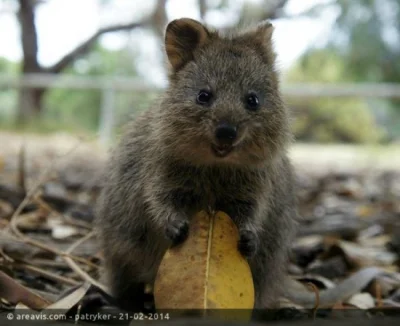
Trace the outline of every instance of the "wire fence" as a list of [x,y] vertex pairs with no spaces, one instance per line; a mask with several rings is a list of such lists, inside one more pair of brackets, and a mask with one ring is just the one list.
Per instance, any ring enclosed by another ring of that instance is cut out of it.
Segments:
[[[0,75],[0,91],[12,89],[17,90],[24,88],[39,88],[58,89],[85,90],[93,90],[101,92],[100,118],[98,126],[99,141],[106,145],[112,137],[115,120],[115,97],[116,92],[150,92],[155,93],[160,92],[164,89],[144,82],[140,79],[109,76],[96,77],[82,76],[61,75],[29,74],[30,75],[18,76]],[[380,84],[367,83],[319,84],[314,83],[310,84],[283,84],[281,89],[284,97],[291,98],[309,98],[311,99],[328,97],[335,98],[347,98],[345,97],[400,99],[400,84],[396,84],[378,83]]]

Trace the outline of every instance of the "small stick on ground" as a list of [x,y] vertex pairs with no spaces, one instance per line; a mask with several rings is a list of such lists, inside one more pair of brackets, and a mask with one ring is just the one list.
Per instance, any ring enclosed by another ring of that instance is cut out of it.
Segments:
[[[43,250],[51,252],[55,254],[63,257],[67,255],[63,252],[49,247],[44,244],[29,238],[19,231],[17,224],[18,217],[24,208],[39,192],[39,188],[45,180],[48,174],[53,170],[56,165],[55,160],[57,159],[53,159],[44,171],[40,176],[33,186],[27,193],[23,200],[14,212],[9,222],[8,228],[6,228],[3,232],[7,230],[12,232],[20,240],[25,243],[39,248]],[[85,259],[68,255],[70,258],[93,267],[97,269],[97,265],[94,264]],[[60,160],[64,158],[77,149],[81,142],[77,142],[79,143],[75,146],[74,146],[64,154],[59,156],[58,159]]]
[[37,275],[42,276],[56,282],[63,283],[68,285],[75,286],[79,284],[80,283],[72,279],[61,276],[51,272],[46,271],[38,267],[34,266],[24,263],[14,263],[12,267],[24,269],[33,273]]
[[54,268],[59,269],[65,269],[70,270],[70,267],[63,261],[55,261],[48,259],[36,259],[32,260],[32,265],[42,267]]
[[18,159],[18,181],[17,179],[18,186],[25,194],[26,192],[26,179],[25,164],[26,152],[25,148],[25,144],[24,142],[21,146]]
[[316,285],[310,282],[306,283],[306,285],[313,290],[314,294],[315,292],[316,299],[315,303],[314,308],[312,308],[313,315],[313,319],[317,318],[316,317],[316,314],[319,307],[320,303],[319,289],[316,286]]
[[[55,160],[52,160],[47,167],[42,173],[37,180],[33,186],[26,194],[23,200],[14,212],[10,220],[10,230],[14,232],[16,236],[21,237],[25,236],[20,232],[16,226],[15,220],[20,214],[25,207],[31,200],[39,191],[40,186],[42,185],[46,178],[53,170],[55,166]],[[79,142],[76,146],[74,146],[68,151],[59,157],[57,158],[60,160],[64,158],[77,149],[80,144]]]
[[22,235],[19,230],[14,228],[16,223],[11,223],[13,219],[15,219],[22,211],[25,207],[30,201],[38,192],[40,187],[43,183],[47,177],[54,169],[56,165],[73,152],[83,143],[82,139],[77,142],[76,146],[73,146],[66,152],[52,160],[40,175],[30,190],[26,194],[24,199],[17,208],[14,212],[11,218],[10,223],[10,227],[12,231],[15,231],[17,236],[21,236]]
[[92,230],[92,226],[88,223],[86,223],[82,221],[74,221],[69,218],[63,214],[55,210],[49,205],[38,195],[33,198],[33,200],[41,207],[50,213],[52,213],[56,215],[62,219],[66,224],[77,227],[81,227],[86,229],[88,230]]
[[[12,234],[2,235],[2,236],[10,238],[15,241],[22,243],[31,245],[43,250],[54,254],[63,257],[67,256],[74,260],[87,265],[94,268],[98,268],[98,265],[95,264],[86,259],[68,254],[55,248],[52,248],[41,242],[30,238],[26,236],[21,233],[22,237],[17,237],[10,235]],[[19,229],[18,232],[20,232]],[[5,231],[2,232],[5,233]]]
[[378,309],[383,307],[382,296],[382,291],[380,283],[377,281],[375,281],[375,285],[376,299]]
[[[87,281],[95,286],[99,288],[106,293],[109,293],[109,291],[106,287],[106,286],[93,279],[90,275],[81,269],[71,258],[67,256],[63,256],[64,261],[69,265],[71,269],[75,271],[84,281]],[[88,233],[88,234],[77,241],[72,245],[68,249],[66,252],[68,254],[72,253],[77,247],[95,235],[94,231],[93,231]]]

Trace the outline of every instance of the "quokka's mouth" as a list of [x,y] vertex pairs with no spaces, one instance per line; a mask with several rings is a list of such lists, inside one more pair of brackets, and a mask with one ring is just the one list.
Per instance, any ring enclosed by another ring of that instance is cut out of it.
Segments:
[[233,146],[231,145],[218,145],[212,144],[212,146],[211,146],[214,153],[217,157],[221,157],[221,158],[226,156],[233,150]]

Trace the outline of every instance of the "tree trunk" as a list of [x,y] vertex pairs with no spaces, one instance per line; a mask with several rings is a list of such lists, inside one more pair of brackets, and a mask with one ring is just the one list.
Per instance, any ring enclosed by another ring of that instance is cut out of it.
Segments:
[[[67,54],[51,67],[44,67],[39,64],[37,55],[38,53],[38,42],[35,21],[35,7],[41,3],[41,0],[18,0],[19,4],[18,18],[20,25],[20,35],[23,53],[23,63],[21,69],[21,75],[25,76],[32,73],[42,73],[59,74],[68,66],[78,58],[86,54],[101,35],[117,31],[127,31],[148,25],[152,23],[156,25],[157,30],[161,31],[165,26],[166,20],[165,5],[168,0],[159,0],[153,15],[139,22],[113,25],[106,27],[100,29],[81,44]],[[21,88],[18,94],[17,123],[22,125],[39,116],[42,110],[44,96],[48,88]]]
[[[38,73],[43,72],[37,60],[38,46],[35,22],[35,5],[37,4],[36,0],[19,0],[19,9],[18,16],[20,24],[20,31],[23,54],[23,62],[21,72],[23,76],[29,73]],[[29,88],[19,90],[17,124],[24,124],[33,118],[38,116],[41,111],[41,107],[44,90],[42,89],[36,89]]]
[[38,89],[20,89],[18,97],[18,109],[17,122],[19,125],[23,125],[39,117],[40,113],[41,113],[42,109],[43,100],[46,89]]

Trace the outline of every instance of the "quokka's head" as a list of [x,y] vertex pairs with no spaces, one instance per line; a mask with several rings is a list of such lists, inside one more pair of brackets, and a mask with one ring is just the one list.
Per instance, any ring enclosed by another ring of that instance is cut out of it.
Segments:
[[284,149],[290,137],[287,113],[279,92],[277,73],[275,69],[275,54],[272,48],[273,25],[265,21],[249,30],[236,31],[224,34],[208,28],[199,22],[188,18],[171,21],[166,28],[165,43],[166,54],[171,68],[169,78],[170,82],[161,106],[159,132],[170,155],[180,159],[188,160],[195,164],[208,165],[223,164],[249,166],[262,164],[271,159]]

